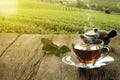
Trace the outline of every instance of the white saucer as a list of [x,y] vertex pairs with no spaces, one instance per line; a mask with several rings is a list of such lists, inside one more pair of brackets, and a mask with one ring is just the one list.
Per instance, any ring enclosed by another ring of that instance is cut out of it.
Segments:
[[85,64],[77,61],[74,57],[70,56],[66,56],[62,58],[62,61],[66,64],[71,65],[76,67],[85,68],[89,69],[98,68],[102,66],[104,66],[110,64],[114,62],[114,58],[110,56],[107,56],[103,58],[101,57],[98,59],[94,65],[92,64]]

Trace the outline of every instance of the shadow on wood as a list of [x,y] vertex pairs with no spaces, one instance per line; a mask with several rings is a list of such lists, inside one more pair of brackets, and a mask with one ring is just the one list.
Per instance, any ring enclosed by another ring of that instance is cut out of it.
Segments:
[[79,76],[85,77],[83,78],[86,80],[119,80],[117,70],[111,70],[110,68],[106,69],[108,68],[103,68],[89,69],[83,69],[79,68]]

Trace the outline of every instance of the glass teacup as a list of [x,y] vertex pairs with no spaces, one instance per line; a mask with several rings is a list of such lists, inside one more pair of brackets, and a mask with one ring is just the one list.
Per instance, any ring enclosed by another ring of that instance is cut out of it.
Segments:
[[83,43],[82,41],[82,44],[80,39],[77,39],[72,42],[72,46],[74,53],[75,53],[78,60],[85,65],[90,64],[94,65],[97,60],[100,59],[101,59],[107,56],[110,52],[110,47],[106,45],[104,45],[104,42],[102,40],[98,39],[90,40],[86,43]]

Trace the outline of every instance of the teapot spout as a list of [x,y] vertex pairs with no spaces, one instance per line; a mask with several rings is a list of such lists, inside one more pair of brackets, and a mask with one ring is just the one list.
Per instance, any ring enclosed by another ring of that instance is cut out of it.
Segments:
[[103,39],[105,45],[108,45],[110,41],[110,38],[112,38],[116,36],[117,35],[117,31],[115,30],[111,30]]
[[115,30],[111,30],[106,36],[106,37],[111,38],[116,36],[117,35],[117,31]]

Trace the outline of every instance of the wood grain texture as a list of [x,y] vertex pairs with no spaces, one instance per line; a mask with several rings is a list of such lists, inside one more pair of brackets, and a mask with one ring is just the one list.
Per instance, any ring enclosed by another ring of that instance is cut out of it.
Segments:
[[115,37],[110,40],[110,44],[109,45],[111,46],[112,50],[116,55],[120,56],[120,35],[119,35]]
[[[64,64],[61,59],[62,59],[62,58],[61,56],[59,64],[61,67],[60,66],[61,74],[61,78],[57,80],[73,80],[80,79],[78,78],[79,76],[77,69],[77,68]],[[61,45],[65,45],[69,47],[71,50],[72,52],[72,47],[71,49],[72,43],[72,41],[73,37],[72,39],[70,35],[60,35],[58,36],[54,36],[53,41],[60,44],[61,42]],[[65,55],[72,55],[72,54],[73,53],[69,52]],[[76,37],[76,35],[72,35],[75,37]],[[65,56],[64,54],[63,58],[64,57]],[[54,78],[54,80],[55,80],[55,79]]]
[[[74,52],[72,50],[72,45],[71,47],[72,42],[75,38],[79,38],[79,35],[43,35],[35,34],[37,35],[28,34],[20,35],[20,36],[17,34],[0,34],[0,46],[1,46],[0,50],[2,54],[4,50],[4,54],[1,55],[0,60],[0,80],[120,80],[120,52],[120,36],[114,37],[116,38],[111,39],[110,45],[112,49],[112,51],[110,55],[111,56],[115,59],[115,62],[107,66],[104,66],[100,68],[92,69],[91,70],[87,69],[77,68],[63,63],[61,59],[65,56],[68,55],[74,56]],[[51,40],[56,44],[59,46],[65,45],[69,47],[71,50],[71,52],[69,52],[60,57],[57,56],[53,54],[45,54],[42,49],[43,45],[41,42],[42,37],[43,38],[46,38]]]
[[[40,67],[35,80],[62,80],[62,75],[61,77],[62,73],[61,70],[63,62],[62,64],[61,59],[61,58],[56,56],[53,54],[46,54],[44,58],[41,63]],[[68,36],[64,36],[64,39],[63,36],[59,35],[55,35],[52,37],[52,41],[59,46],[63,45],[64,44],[65,46],[65,38]]]
[[[53,54],[46,54],[44,58],[45,59],[43,59],[38,72],[35,80],[78,80],[82,79],[80,80],[86,80],[82,77],[80,77],[79,69],[75,67],[70,66],[63,63],[61,59],[62,59],[62,57],[58,57]],[[60,46],[65,45],[67,45],[70,49],[71,47],[71,42],[73,38],[71,37],[73,36],[67,35],[55,35],[52,37],[52,41],[56,44]],[[65,55],[71,55],[72,53],[70,52]],[[74,38],[75,36],[78,37],[78,34],[77,36],[75,35],[74,34]]]
[[17,38],[18,36],[19,38],[19,34],[13,33],[15,34],[12,34],[8,33],[10,34],[6,33],[0,33],[0,55],[1,57],[3,53],[4,55],[5,50],[11,45],[12,45]]
[[21,35],[17,41],[5,52],[3,56],[0,57],[0,80],[33,80],[39,68],[40,62],[43,57],[43,53],[41,49],[42,46],[41,41],[42,36],[38,35]]

